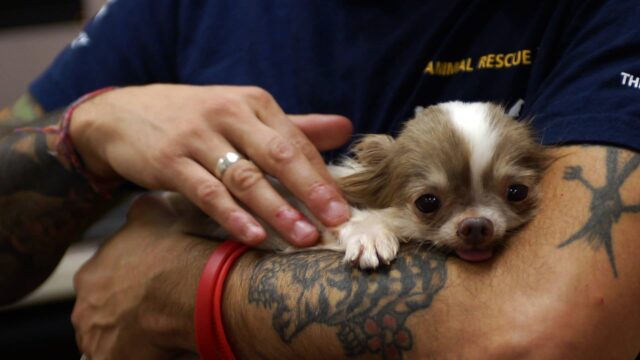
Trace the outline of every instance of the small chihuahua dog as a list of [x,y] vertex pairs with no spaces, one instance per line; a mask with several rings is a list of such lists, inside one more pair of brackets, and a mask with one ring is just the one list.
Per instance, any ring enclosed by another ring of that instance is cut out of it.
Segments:
[[[259,248],[283,251],[329,249],[346,253],[344,260],[365,269],[378,267],[380,263],[389,264],[395,257],[401,242],[413,241],[430,243],[433,247],[456,253],[462,260],[483,261],[491,258],[498,247],[504,244],[506,235],[525,224],[535,213],[539,196],[538,183],[550,161],[542,145],[536,143],[528,124],[514,120],[500,107],[491,103],[448,102],[416,110],[415,118],[407,121],[397,139],[387,135],[365,135],[353,148],[353,156],[329,168],[352,207],[351,220],[335,228],[327,228],[314,218],[308,209],[274,180],[272,182],[291,204],[304,213],[321,230],[321,239],[316,246],[305,249],[295,249],[266,224],[261,223],[268,231],[268,238]],[[182,230],[217,238],[226,238],[225,231],[203,215],[194,216],[195,207],[182,197],[170,195],[175,210],[183,215]]]

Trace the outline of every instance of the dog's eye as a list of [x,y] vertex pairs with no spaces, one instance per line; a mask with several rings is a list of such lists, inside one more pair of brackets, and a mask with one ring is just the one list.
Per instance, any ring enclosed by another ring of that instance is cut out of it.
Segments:
[[527,198],[529,189],[526,185],[520,184],[513,184],[508,187],[507,192],[507,199],[512,202],[517,202],[522,201]]
[[426,194],[419,197],[415,202],[416,207],[423,213],[430,213],[438,210],[440,206],[440,201],[436,195],[430,194]]

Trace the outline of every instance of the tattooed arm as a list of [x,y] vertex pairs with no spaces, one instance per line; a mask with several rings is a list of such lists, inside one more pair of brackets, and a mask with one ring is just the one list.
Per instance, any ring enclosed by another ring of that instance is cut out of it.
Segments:
[[[90,98],[75,109],[69,131],[75,147],[89,172],[97,177],[116,183],[129,181],[147,189],[178,191],[190,199],[239,240],[251,244],[259,242],[266,234],[250,213],[239,204],[243,201],[289,241],[299,246],[309,246],[317,240],[318,232],[306,219],[295,216],[283,217],[277,214],[291,212],[291,206],[273,190],[262,174],[261,169],[275,175],[327,225],[337,225],[348,219],[349,211],[317,150],[341,146],[350,136],[352,124],[343,116],[326,114],[286,115],[268,92],[257,87],[243,86],[196,86],[152,84],[118,88]],[[69,243],[107,203],[94,195],[82,179],[67,171],[49,152],[55,141],[54,137],[35,132],[12,132],[16,126],[45,126],[57,120],[56,114],[31,123],[7,109],[0,140],[0,164],[3,176],[0,182],[0,206],[5,210],[0,216],[1,258],[0,303],[10,302],[25,294],[47,276]],[[214,175],[218,159],[232,149],[244,154],[253,161],[244,161],[221,180]],[[38,108],[28,97],[26,103]]]
[[[405,248],[390,268],[374,272],[362,272],[342,265],[340,253],[317,252],[280,255],[251,252],[240,258],[227,278],[223,302],[224,324],[238,358],[255,359],[328,359],[349,357],[422,359],[429,358],[633,358],[640,348],[640,247],[636,245],[640,221],[640,156],[629,151],[594,146],[557,149],[558,158],[543,181],[544,196],[541,211],[534,221],[513,238],[508,249],[490,262],[473,264],[410,247]],[[139,203],[132,210],[131,223],[76,275],[78,297],[72,318],[83,353],[119,356],[156,357],[168,350],[195,351],[193,328],[193,306],[199,274],[215,244],[178,234],[171,224],[176,216],[162,206]],[[122,261],[122,254],[144,253],[135,263]]]
[[[640,229],[640,155],[614,148],[592,147],[570,147],[557,150],[561,158],[552,166],[543,183],[543,205],[537,218],[513,239],[508,249],[495,261],[482,264],[465,263],[455,258],[446,259],[423,250],[406,249],[387,272],[363,273],[343,267],[335,254],[250,255],[241,260],[226,289],[226,325],[232,335],[234,347],[243,358],[297,358],[324,358],[328,352],[336,356],[377,355],[384,358],[460,358],[532,356],[543,358],[633,358],[640,348],[640,248],[637,243]],[[246,339],[261,339],[258,345]]]
[[13,107],[0,110],[0,305],[15,301],[39,285],[54,269],[69,244],[92,222],[105,206],[106,202],[96,196],[83,179],[70,172],[50,153],[55,143],[54,136],[36,132],[15,132],[16,127],[43,127],[54,124],[59,120],[60,113],[44,114],[35,100],[27,94],[20,98]]
[[[261,168],[275,175],[327,225],[337,225],[349,218],[348,209],[317,150],[341,146],[350,136],[352,124],[343,116],[316,114],[293,116],[286,115],[268,92],[257,87],[241,86],[198,86],[153,84],[118,88],[91,98],[77,107],[69,130],[75,147],[90,173],[109,182],[120,183],[126,180],[148,189],[178,191],[190,199],[240,241],[255,245],[266,234],[253,217],[239,203],[244,201],[291,242],[300,246],[307,246],[315,242],[319,232],[306,220],[296,216],[282,217],[277,214],[291,210],[291,206],[274,191],[262,175]],[[0,180],[0,225],[1,257],[0,304],[12,301],[26,293],[46,277],[70,242],[95,216],[106,203],[94,195],[82,179],[67,171],[49,152],[55,141],[54,137],[35,132],[13,132],[15,128],[27,125],[36,127],[51,124],[59,118],[56,113],[37,121],[24,119],[11,110],[6,110],[0,137],[0,164],[3,176]],[[235,149],[253,160],[230,171],[223,181],[214,176],[217,160],[227,152]],[[37,109],[32,99],[26,98],[26,108]],[[304,169],[294,173],[289,168]]]

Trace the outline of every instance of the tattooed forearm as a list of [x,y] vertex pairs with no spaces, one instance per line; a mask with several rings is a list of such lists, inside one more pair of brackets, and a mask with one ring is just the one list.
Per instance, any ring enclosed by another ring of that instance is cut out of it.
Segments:
[[588,243],[595,251],[603,247],[607,254],[613,273],[614,277],[618,277],[618,273],[614,249],[614,243],[612,234],[614,226],[625,213],[640,212],[640,204],[626,204],[621,197],[620,189],[631,174],[640,167],[640,155],[635,154],[628,160],[621,165],[619,159],[620,150],[613,148],[607,148],[606,161],[606,177],[605,184],[601,187],[595,187],[582,176],[582,166],[570,166],[565,169],[564,179],[570,181],[578,181],[592,192],[592,197],[589,217],[586,223],[570,237],[559,245],[560,249],[576,241],[581,240]]
[[12,129],[35,120],[44,116],[44,112],[40,106],[30,94],[25,94],[17,100],[13,106],[0,109],[0,138],[8,132],[12,131]]
[[67,170],[51,153],[51,143],[56,140],[41,132],[15,132],[14,128],[23,126],[42,127],[56,123],[59,117],[58,113],[49,114],[38,120],[33,121],[27,118],[39,110],[26,111],[23,104],[12,109],[21,109],[21,114],[10,117],[5,110],[0,120],[0,193],[0,304],[11,302],[25,294],[44,280],[53,269],[68,246],[105,207],[106,203],[94,194],[83,178]]
[[407,318],[417,311],[428,308],[447,280],[446,256],[409,246],[403,250],[391,267],[380,269],[376,272],[363,272],[342,263],[340,254],[329,252],[316,253],[312,258],[303,252],[287,255],[266,255],[255,267],[251,277],[248,296],[250,303],[262,306],[273,311],[272,326],[284,342],[290,343],[309,325],[320,324],[332,327],[347,356],[355,356],[365,354],[379,354],[386,359],[401,359],[404,352],[412,349],[413,343],[412,331],[406,325]]

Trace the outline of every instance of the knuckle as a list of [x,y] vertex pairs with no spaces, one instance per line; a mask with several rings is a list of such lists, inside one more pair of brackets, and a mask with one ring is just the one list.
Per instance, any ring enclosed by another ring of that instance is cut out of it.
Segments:
[[196,189],[196,196],[202,204],[211,204],[222,197],[226,192],[225,187],[221,184],[217,182],[205,182],[198,185]]
[[196,117],[189,117],[181,121],[177,122],[174,124],[169,136],[171,143],[181,143],[184,141],[183,139],[199,134],[201,126],[200,125],[201,120]]
[[229,169],[230,173],[230,180],[236,190],[243,192],[252,189],[257,183],[263,179],[263,176],[260,170],[252,163],[248,161],[243,161],[234,166],[233,168]]
[[74,328],[78,329],[81,323],[82,315],[81,316],[81,311],[79,311],[77,306],[75,306],[72,311],[70,320]]
[[84,282],[85,274],[86,270],[85,269],[86,264],[82,267],[74,274],[73,279],[73,285],[76,292],[81,288]]
[[250,86],[246,88],[246,96],[251,100],[259,104],[267,104],[272,102],[273,98],[269,92],[260,87],[254,86]]
[[205,113],[204,114],[205,118],[212,119],[218,121],[218,116],[225,115],[234,114],[238,107],[238,100],[232,96],[223,95],[210,99],[205,103],[208,104],[204,109]]
[[294,159],[296,154],[295,147],[288,141],[280,136],[275,136],[268,141],[268,152],[273,161],[279,164],[285,165]]
[[317,151],[316,149],[310,142],[303,138],[299,137],[295,137],[292,141],[294,146],[306,157],[310,159],[312,159],[316,158]]
[[179,157],[176,152],[174,146],[163,146],[151,155],[151,161],[155,167],[160,168],[172,168],[176,166],[177,161]]

